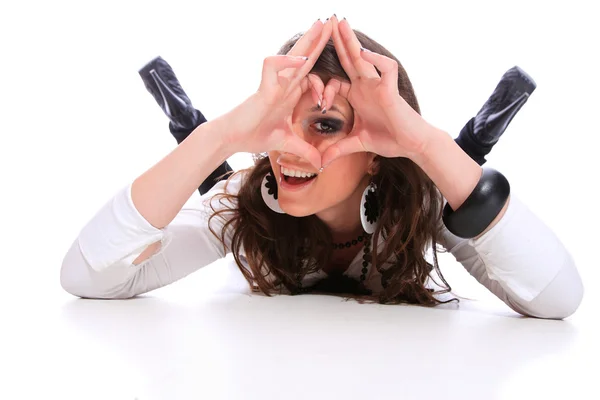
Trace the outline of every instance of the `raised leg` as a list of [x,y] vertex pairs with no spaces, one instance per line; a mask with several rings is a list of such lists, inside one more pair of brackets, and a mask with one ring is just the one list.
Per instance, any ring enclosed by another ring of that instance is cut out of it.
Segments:
[[[155,58],[145,65],[139,72],[147,90],[152,94],[158,104],[169,119],[169,130],[179,144],[185,140],[196,127],[207,121],[203,114],[198,110],[194,108],[191,101],[184,91],[175,75],[174,71],[166,61],[159,56]],[[234,171],[225,160],[199,187],[199,191],[201,195],[205,193],[213,187],[215,183],[224,178],[223,174]]]
[[534,80],[518,66],[514,66],[504,74],[492,94],[475,117],[471,118],[462,129],[455,142],[481,166],[486,162],[485,156],[490,152],[517,113],[526,102],[537,86]]

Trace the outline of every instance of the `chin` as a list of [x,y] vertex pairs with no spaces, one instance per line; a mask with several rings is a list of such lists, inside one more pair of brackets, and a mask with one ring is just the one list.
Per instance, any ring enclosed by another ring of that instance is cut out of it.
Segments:
[[314,209],[308,207],[304,204],[300,204],[292,202],[285,202],[280,200],[280,206],[283,211],[287,214],[294,217],[304,217],[315,214]]

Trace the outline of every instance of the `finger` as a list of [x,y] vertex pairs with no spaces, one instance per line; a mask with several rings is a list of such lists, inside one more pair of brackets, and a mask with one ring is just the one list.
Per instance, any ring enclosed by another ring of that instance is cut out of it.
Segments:
[[316,171],[320,170],[321,166],[321,153],[314,147],[307,142],[302,139],[298,136],[292,133],[290,133],[286,138],[281,147],[278,151],[291,153],[296,155],[306,160],[310,163],[315,167]]
[[307,90],[310,90],[311,95],[313,102],[320,106],[321,100],[321,92],[316,90],[313,85],[313,83],[309,80],[310,74],[306,77],[301,80],[300,83],[302,91],[302,94],[306,93]]
[[334,102],[335,96],[338,94],[347,99],[350,86],[350,82],[341,81],[336,78],[331,78],[328,82],[324,90],[323,95],[323,102],[322,113],[330,109]]
[[364,147],[362,143],[357,135],[352,135],[340,140],[326,149],[323,154],[321,158],[321,163],[324,168],[328,167],[331,163],[340,157],[354,153],[367,151]]
[[352,81],[358,77],[358,72],[351,61],[348,53],[339,31],[339,22],[335,16],[332,20],[333,27],[332,32],[332,36],[337,55],[344,70],[350,79]]
[[[295,42],[291,49],[287,53],[287,55],[292,56],[302,56],[310,54],[317,44],[322,35],[324,23],[319,19]],[[280,75],[284,77],[290,78],[295,75],[295,71],[290,70],[281,73]]]
[[275,85],[279,84],[278,73],[283,70],[289,68],[297,68],[307,63],[308,58],[301,56],[276,55],[267,57],[263,60],[262,78],[262,82],[266,84]]
[[331,78],[328,82],[324,90],[323,95],[324,101],[322,107],[322,113],[324,113],[330,108],[334,101],[335,96],[338,92],[341,86],[341,82],[335,78]]
[[310,52],[316,41],[320,38],[324,23],[319,19],[298,39],[294,45],[287,54],[293,56],[304,55]]
[[342,20],[339,24],[339,30],[341,37],[351,61],[359,75],[366,78],[378,78],[379,76],[373,65],[362,59],[360,50],[362,46],[349,24],[347,20]]
[[307,78],[301,81],[300,84],[302,94],[304,94],[307,90],[311,90],[312,92],[312,87],[310,83]]
[[314,48],[308,54],[309,59],[307,63],[297,70],[295,75],[291,83],[293,85],[295,84],[308,74],[311,70],[321,54],[331,35],[332,27],[331,18],[323,26],[319,40],[316,44]]
[[338,93],[346,99],[348,99],[349,93],[351,87],[351,83],[346,81],[341,81],[341,86],[338,92]]
[[[320,19],[319,19],[300,37],[286,55],[293,56],[303,56],[308,55],[318,42],[321,37],[322,30],[324,25]],[[281,75],[286,77],[290,77],[294,76],[295,71],[287,71],[281,74]]]
[[314,74],[308,74],[307,77],[310,82],[313,89],[313,100],[320,109],[321,105],[322,107],[324,86],[323,82],[320,77]]
[[390,87],[397,91],[398,85],[398,62],[388,57],[371,51],[367,49],[361,48],[361,55],[363,59],[376,67],[381,73],[381,81],[388,87]]

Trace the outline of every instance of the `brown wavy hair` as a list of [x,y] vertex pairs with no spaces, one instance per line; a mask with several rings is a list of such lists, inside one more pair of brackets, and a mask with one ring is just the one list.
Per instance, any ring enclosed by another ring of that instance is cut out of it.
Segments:
[[[431,180],[412,160],[403,157],[387,158],[376,156],[378,167],[372,178],[377,185],[380,214],[380,224],[373,236],[375,244],[382,235],[385,243],[380,253],[375,245],[371,251],[371,266],[379,270],[388,285],[379,293],[364,292],[357,281],[347,278],[333,282],[326,279],[311,288],[314,292],[331,293],[342,293],[362,303],[366,301],[387,304],[407,303],[431,306],[459,299],[453,298],[444,302],[433,296],[452,291],[438,267],[437,251],[446,252],[437,246],[441,225],[443,198],[441,193]],[[265,153],[254,156],[254,166],[238,173],[249,173],[237,194],[221,193],[214,195],[221,204],[237,205],[214,211],[210,218],[219,217],[225,221],[221,232],[210,231],[225,245],[226,232],[231,228],[232,234],[231,251],[240,270],[251,286],[258,285],[258,291],[270,296],[286,287],[292,295],[300,293],[298,279],[327,265],[330,261],[333,241],[329,229],[317,216],[295,217],[274,212],[267,207],[262,199],[260,187],[265,175],[273,172],[268,158]],[[405,70],[397,59],[381,45],[360,31],[354,30],[362,46],[372,51],[386,56],[398,62],[398,92],[412,108],[420,114],[420,108],[411,83]],[[339,60],[331,38],[310,72],[322,78],[325,85],[332,76],[350,82]],[[434,269],[444,283],[442,290],[436,291],[425,287],[427,279]],[[302,34],[297,34],[285,43],[277,54],[287,54]],[[433,265],[424,259],[430,244],[433,249]],[[250,271],[242,265],[242,248]]]

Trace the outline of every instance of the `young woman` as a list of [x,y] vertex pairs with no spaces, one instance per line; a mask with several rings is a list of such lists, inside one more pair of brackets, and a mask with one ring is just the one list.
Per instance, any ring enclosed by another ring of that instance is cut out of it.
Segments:
[[[423,120],[409,78],[397,59],[381,46],[334,16],[324,23],[317,21],[306,33],[287,42],[277,56],[266,57],[259,90],[228,113],[198,126],[179,146],[134,181],[121,189],[84,227],[65,257],[60,275],[63,288],[74,295],[91,298],[127,298],[169,284],[231,252],[251,287],[266,294],[315,292],[338,293],[383,303],[404,302],[432,306],[443,302],[436,296],[451,291],[439,270],[436,253],[438,243],[458,260],[474,277],[519,314],[544,318],[565,318],[578,309],[584,290],[572,257],[553,232],[513,195],[505,177],[494,169],[482,168],[446,133]],[[255,166],[220,182],[197,201],[188,201],[199,185],[232,154],[242,151],[258,154]],[[430,287],[434,269],[446,286],[439,292]],[[424,258],[430,245],[433,250],[433,265]]]

